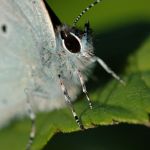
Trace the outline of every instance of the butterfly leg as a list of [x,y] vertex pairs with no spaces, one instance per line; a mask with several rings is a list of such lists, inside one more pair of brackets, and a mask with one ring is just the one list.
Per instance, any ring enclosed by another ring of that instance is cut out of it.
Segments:
[[76,122],[82,131],[83,129],[84,131],[84,127],[80,121],[78,116],[77,115],[73,106],[71,102],[71,99],[64,84],[61,78],[61,75],[58,75],[58,76],[60,83],[61,89],[64,95],[66,103],[69,107],[71,110]]
[[99,57],[95,57],[95,61],[97,61],[103,68],[106,72],[110,74],[117,80],[122,84],[125,85],[125,83],[112,69],[111,71],[111,67],[110,69],[105,62],[101,59]]
[[92,105],[91,101],[88,95],[88,93],[86,89],[86,87],[84,83],[83,77],[80,71],[81,70],[77,70],[77,74],[79,78],[82,88],[84,94],[85,94],[89,104],[90,109],[94,108],[92,106]]
[[31,129],[28,142],[26,148],[26,150],[30,150],[32,144],[35,137],[35,132],[36,132],[35,128],[36,130],[35,123],[35,117],[36,119],[35,113],[34,113],[31,105],[30,100],[29,94],[27,89],[26,88],[25,92],[27,96],[26,103],[27,101],[27,109],[29,116],[31,120],[32,126],[31,124]]

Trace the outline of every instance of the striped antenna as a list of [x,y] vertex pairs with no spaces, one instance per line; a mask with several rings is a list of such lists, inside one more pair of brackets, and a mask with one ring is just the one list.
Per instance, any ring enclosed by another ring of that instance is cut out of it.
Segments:
[[76,26],[77,23],[83,15],[87,12],[98,3],[102,0],[95,0],[95,1],[85,8],[75,19],[73,23],[73,26]]

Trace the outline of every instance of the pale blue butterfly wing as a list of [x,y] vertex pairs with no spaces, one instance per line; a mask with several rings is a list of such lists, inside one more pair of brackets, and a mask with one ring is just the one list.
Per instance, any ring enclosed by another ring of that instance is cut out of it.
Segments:
[[[26,95],[24,91],[27,88],[34,90],[37,88],[49,89],[53,87],[56,88],[57,85],[52,82],[50,86],[47,82],[42,73],[40,74],[41,65],[40,60],[40,52],[43,46],[48,47],[52,50],[55,49],[55,37],[54,33],[53,28],[48,15],[42,1],[38,0],[32,1],[34,0],[0,0],[0,28],[1,26],[0,35],[0,127],[1,127],[14,117],[26,113]],[[51,103],[47,106],[47,101],[45,102],[40,103],[43,98],[42,92],[37,92],[37,97],[40,98],[35,101],[33,96],[33,104],[43,110],[46,106],[51,107]],[[45,99],[49,98],[50,94],[51,94],[51,97],[55,97],[55,94],[52,95],[52,92],[47,95],[45,93]],[[38,74],[37,76],[33,74]],[[60,96],[58,92],[57,95]]]
[[[90,60],[91,56],[89,54],[93,48],[92,45],[88,44],[85,39],[79,40],[82,46],[80,54],[71,53],[62,46],[62,39],[57,33],[56,37],[51,20],[45,8],[45,6],[42,0],[0,0],[0,73],[0,127],[1,127],[15,117],[21,116],[27,113],[26,106],[27,94],[35,111],[47,111],[52,109],[61,107],[65,105],[64,95],[60,87],[60,82],[58,78],[58,74],[61,73],[64,84],[71,98],[71,101],[75,99],[80,90],[79,86],[81,87],[78,76],[76,72],[78,68],[80,71],[85,70],[87,71],[88,66],[93,62]],[[50,61],[44,65],[42,59]],[[63,26],[61,30],[67,29],[69,27]],[[58,28],[58,33],[60,29]],[[77,38],[73,36],[75,39]]]

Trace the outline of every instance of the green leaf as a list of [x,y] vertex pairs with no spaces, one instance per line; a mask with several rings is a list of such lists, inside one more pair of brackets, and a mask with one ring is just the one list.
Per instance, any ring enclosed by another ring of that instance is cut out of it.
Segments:
[[[88,84],[88,88],[90,92],[90,96],[93,102],[94,109],[90,110],[84,96],[74,104],[76,111],[81,118],[85,128],[92,128],[98,125],[109,125],[123,122],[135,124],[140,124],[149,126],[150,100],[150,37],[148,36],[150,29],[149,24],[150,20],[149,1],[147,0],[142,1],[138,0],[134,0],[131,2],[128,0],[116,0],[104,2],[99,6],[95,6],[87,16],[85,15],[81,21],[82,26],[87,17],[93,25],[94,35],[96,46],[96,54],[105,60],[110,67],[123,74],[121,75],[126,82],[126,86],[122,85],[113,79],[109,79],[107,74],[98,66],[92,76]],[[33,150],[41,149],[50,139],[52,136],[58,132],[71,132],[80,130],[76,124],[69,109],[65,107],[64,109],[56,110],[52,112],[38,114],[36,122],[37,128],[36,137],[32,147]],[[12,124],[0,131],[0,149],[7,150],[11,148],[17,150],[21,150],[25,149],[30,130],[30,120],[26,118],[19,121],[14,121]],[[51,3],[52,7],[57,7],[56,10],[62,19],[66,22],[72,23],[72,19],[91,1],[82,2],[82,7],[77,5],[82,1],[71,1],[63,2],[67,5],[59,5],[60,1],[52,0]],[[69,6],[70,2],[75,8],[75,12],[67,13],[74,8]],[[97,19],[94,18],[101,18]]]

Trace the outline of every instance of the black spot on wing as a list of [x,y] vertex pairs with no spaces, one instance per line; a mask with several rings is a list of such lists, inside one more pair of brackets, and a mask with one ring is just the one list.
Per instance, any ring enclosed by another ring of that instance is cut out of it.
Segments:
[[5,33],[7,32],[7,28],[6,24],[2,24],[1,26],[1,30],[4,34]]

